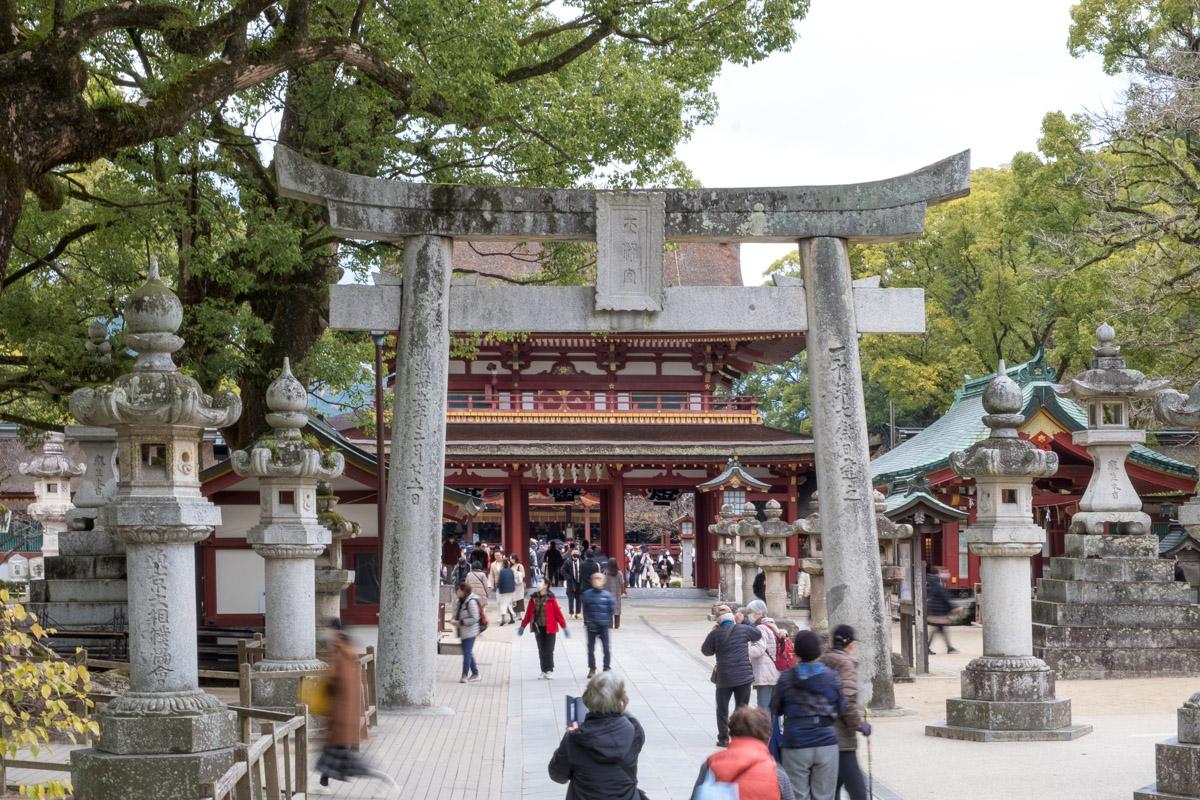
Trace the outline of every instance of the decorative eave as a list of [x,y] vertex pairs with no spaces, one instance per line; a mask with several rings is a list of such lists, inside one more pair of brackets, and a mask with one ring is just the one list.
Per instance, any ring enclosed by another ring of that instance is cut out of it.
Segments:
[[942,502],[930,494],[923,491],[912,491],[908,492],[889,494],[886,498],[886,507],[884,513],[888,518],[895,519],[909,516],[919,508],[924,508],[933,516],[946,521],[966,521],[969,517],[968,513]]
[[756,478],[744,469],[740,464],[737,457],[733,456],[728,459],[726,469],[714,478],[697,486],[697,490],[703,493],[716,490],[723,490],[727,488],[742,489],[749,491],[770,491],[770,485]]

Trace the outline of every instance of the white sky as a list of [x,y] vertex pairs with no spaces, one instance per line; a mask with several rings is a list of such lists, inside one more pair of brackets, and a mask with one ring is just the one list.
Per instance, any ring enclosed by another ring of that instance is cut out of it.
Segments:
[[[1004,165],[1019,150],[1035,150],[1043,115],[1050,111],[1074,112],[1112,106],[1123,83],[1104,74],[1096,57],[1073,59],[1066,48],[1072,0],[1007,0],[1001,3],[959,0],[812,0],[811,12],[798,26],[800,37],[790,53],[781,53],[748,68],[727,67],[715,85],[722,109],[715,124],[698,131],[679,151],[704,186],[768,186],[855,182],[905,173],[970,147],[973,167]],[[743,245],[743,281],[748,285],[760,285],[765,266],[788,251],[788,245]]]

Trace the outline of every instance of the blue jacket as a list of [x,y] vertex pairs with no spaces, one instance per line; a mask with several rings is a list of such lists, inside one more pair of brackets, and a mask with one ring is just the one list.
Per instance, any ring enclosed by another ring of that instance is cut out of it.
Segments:
[[612,594],[605,589],[588,588],[582,595],[582,610],[585,626],[589,628],[602,628],[611,627],[615,610],[615,600]]
[[497,593],[513,593],[516,589],[515,575],[512,569],[508,567],[504,567],[499,572],[497,578],[496,587]]
[[838,744],[834,723],[845,711],[846,706],[838,675],[819,662],[808,662],[799,664],[781,674],[771,700],[771,711],[777,716],[782,716],[782,747],[787,748],[809,748]]

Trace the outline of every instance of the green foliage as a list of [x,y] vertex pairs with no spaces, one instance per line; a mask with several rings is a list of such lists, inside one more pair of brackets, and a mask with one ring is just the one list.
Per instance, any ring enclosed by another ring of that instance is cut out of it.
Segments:
[[[36,617],[14,601],[8,590],[0,587],[0,699],[0,753],[12,759],[21,749],[28,749],[35,758],[52,737],[63,736],[75,743],[79,737],[99,734],[98,724],[77,709],[90,709],[94,704],[87,698],[91,687],[87,666],[70,661],[32,657],[35,644],[52,632],[42,628]],[[21,793],[28,798],[62,798],[70,796],[70,784],[60,780],[51,780],[41,784],[22,786]]]

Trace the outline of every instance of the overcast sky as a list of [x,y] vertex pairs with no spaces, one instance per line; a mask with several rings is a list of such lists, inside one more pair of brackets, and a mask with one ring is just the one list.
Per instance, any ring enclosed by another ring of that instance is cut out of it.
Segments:
[[[1043,114],[1057,109],[1069,113],[1112,106],[1121,88],[1120,80],[1104,75],[1097,58],[1071,58],[1066,46],[1072,0],[1010,0],[986,3],[974,0],[812,0],[811,12],[798,26],[799,38],[791,52],[778,54],[749,68],[727,67],[715,85],[722,109],[715,124],[700,130],[679,152],[705,186],[766,186],[854,182],[904,173],[970,147],[973,167],[1004,165],[1019,150],[1035,150]],[[786,245],[743,245],[743,275],[746,285],[759,285],[764,267],[788,250]]]

